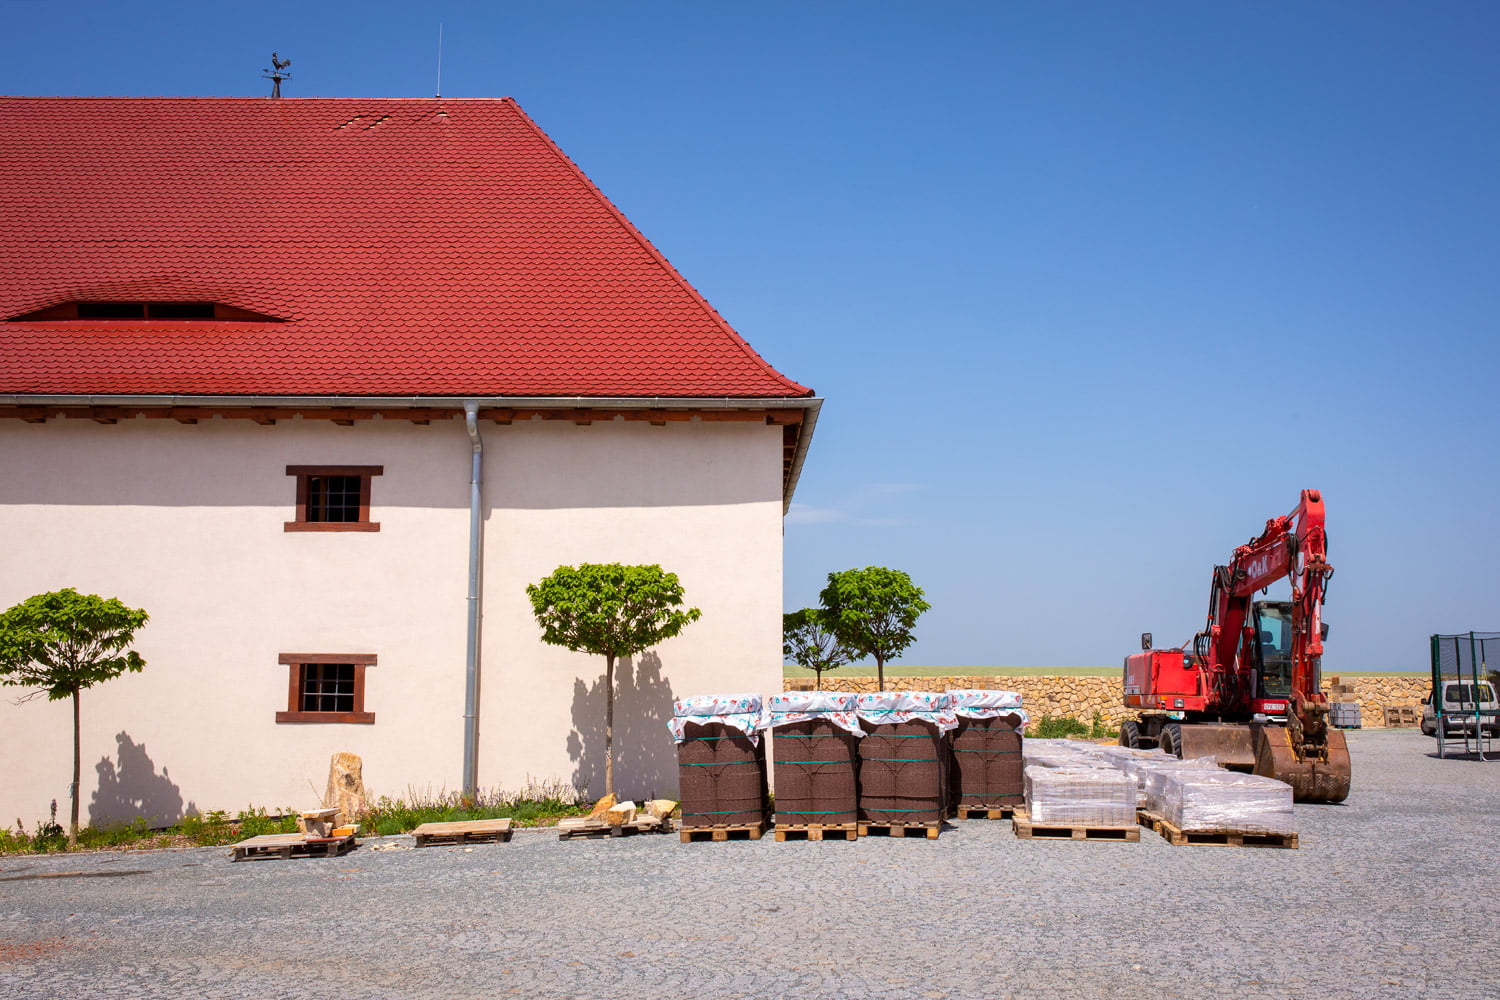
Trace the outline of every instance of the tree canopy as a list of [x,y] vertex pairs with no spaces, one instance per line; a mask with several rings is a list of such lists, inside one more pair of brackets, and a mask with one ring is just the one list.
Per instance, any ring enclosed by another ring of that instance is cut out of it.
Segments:
[[525,588],[545,643],[606,657],[606,794],[613,794],[613,741],[614,667],[616,658],[633,655],[677,635],[687,625],[702,616],[699,608],[682,608],[684,592],[678,577],[656,565],[584,564],[559,567],[542,580]]
[[546,578],[526,588],[536,618],[543,631],[542,641],[577,651],[613,657],[629,656],[675,636],[687,625],[701,616],[699,608],[680,609],[685,594],[676,574],[663,571],[659,565],[583,564],[576,567],[562,565]]
[[797,664],[815,672],[817,688],[821,688],[821,676],[824,671],[838,668],[851,662],[853,658],[851,652],[839,643],[831,628],[828,615],[823,608],[806,608],[783,615],[783,654]]
[[73,699],[74,743],[70,844],[76,843],[78,821],[80,768],[79,692],[127,672],[141,672],[146,662],[130,647],[136,631],[149,621],[146,611],[129,608],[117,599],[81,594],[71,588],[36,595],[0,614],[0,684],[30,688],[52,700]]
[[858,654],[872,656],[876,659],[879,687],[883,690],[883,668],[886,660],[897,658],[915,639],[913,631],[917,618],[931,607],[906,572],[883,567],[870,567],[829,573],[827,584],[819,597],[838,642]]

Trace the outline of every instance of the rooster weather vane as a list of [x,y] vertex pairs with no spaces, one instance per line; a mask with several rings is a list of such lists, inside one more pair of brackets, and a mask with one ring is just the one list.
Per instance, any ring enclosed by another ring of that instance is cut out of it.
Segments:
[[291,66],[291,59],[279,59],[277,52],[272,52],[272,69],[268,70],[263,69],[263,78],[271,80],[274,84],[271,96],[274,100],[281,97],[280,86],[282,81],[291,78],[291,74],[285,71]]

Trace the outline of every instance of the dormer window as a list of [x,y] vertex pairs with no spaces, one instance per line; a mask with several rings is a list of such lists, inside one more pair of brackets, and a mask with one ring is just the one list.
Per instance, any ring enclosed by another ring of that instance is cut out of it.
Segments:
[[265,322],[282,322],[278,318],[214,302],[154,301],[81,301],[61,304],[10,318],[12,321],[96,320],[210,321]]

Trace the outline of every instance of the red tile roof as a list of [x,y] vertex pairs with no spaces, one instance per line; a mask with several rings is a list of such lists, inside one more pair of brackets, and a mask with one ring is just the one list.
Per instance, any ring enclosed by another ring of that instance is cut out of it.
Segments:
[[280,318],[285,322],[84,320],[0,321],[0,394],[480,395],[788,397],[812,393],[774,370],[722,319],[512,100],[0,98],[0,320],[75,301],[209,301]]

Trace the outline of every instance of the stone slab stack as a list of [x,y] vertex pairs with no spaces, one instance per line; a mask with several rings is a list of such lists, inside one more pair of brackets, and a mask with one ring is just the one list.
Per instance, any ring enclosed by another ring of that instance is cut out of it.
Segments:
[[1022,736],[1027,720],[1020,693],[1011,691],[976,689],[948,690],[958,722],[950,737],[951,759],[950,792],[954,805],[962,809],[986,810],[1015,808],[1025,801],[1022,756]]
[[918,827],[939,828],[946,814],[949,749],[946,736],[958,725],[947,693],[909,692],[871,692],[857,696],[856,712],[866,735],[859,742],[859,814],[861,824],[877,827]]
[[793,691],[768,697],[762,729],[770,735],[776,785],[775,816],[777,827],[846,827],[858,823],[858,789],[859,741],[864,734],[855,711],[856,696],[850,693]]
[[668,723],[678,750],[682,829],[687,830],[707,827],[762,828],[768,820],[770,800],[764,741],[760,734],[763,706],[759,694],[699,695],[674,701],[674,718]]

